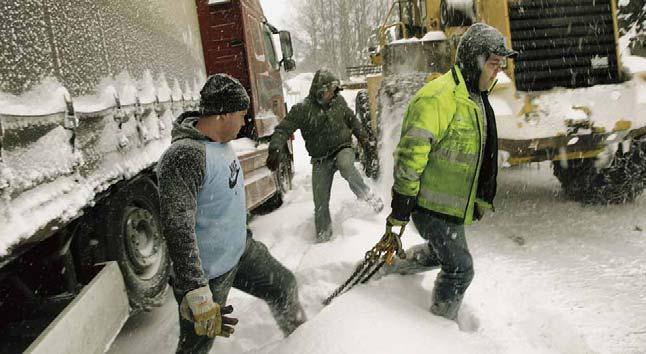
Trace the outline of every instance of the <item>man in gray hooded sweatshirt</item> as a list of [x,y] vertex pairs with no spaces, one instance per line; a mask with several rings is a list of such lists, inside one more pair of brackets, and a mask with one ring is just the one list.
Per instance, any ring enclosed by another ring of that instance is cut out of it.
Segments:
[[472,258],[466,243],[465,226],[483,216],[484,210],[492,209],[496,191],[497,165],[497,136],[494,112],[488,100],[488,94],[506,59],[518,53],[506,47],[504,37],[496,28],[477,22],[467,30],[458,44],[455,66],[446,74],[426,84],[410,102],[402,126],[402,136],[395,152],[394,184],[392,190],[392,211],[386,222],[387,232],[392,232],[393,227],[404,227],[411,217],[416,227],[426,242],[407,250],[407,258],[381,270],[383,275],[392,272],[403,274],[418,272],[441,266],[433,291],[431,313],[451,319],[455,319],[467,288],[474,276]]
[[224,74],[215,74],[208,79],[201,91],[199,111],[184,113],[174,122],[171,145],[163,155],[157,166],[159,185],[162,227],[174,269],[172,283],[180,314],[180,335],[177,353],[207,353],[212,345],[214,336],[230,336],[238,320],[226,316],[234,310],[231,306],[225,306],[229,291],[232,286],[266,301],[283,334],[288,335],[306,320],[299,301],[296,281],[294,275],[270,255],[265,245],[253,239],[247,227],[244,180],[239,161],[229,142],[236,138],[249,105],[249,98],[244,88],[236,79]]

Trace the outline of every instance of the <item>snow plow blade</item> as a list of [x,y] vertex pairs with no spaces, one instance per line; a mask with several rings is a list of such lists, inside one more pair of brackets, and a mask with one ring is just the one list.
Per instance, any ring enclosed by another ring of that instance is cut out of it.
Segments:
[[117,263],[113,261],[100,265],[101,269],[91,282],[83,288],[79,294],[56,318],[29,347],[25,352],[37,354],[43,353],[104,353],[121,329],[129,315],[129,304],[125,286],[121,272]]

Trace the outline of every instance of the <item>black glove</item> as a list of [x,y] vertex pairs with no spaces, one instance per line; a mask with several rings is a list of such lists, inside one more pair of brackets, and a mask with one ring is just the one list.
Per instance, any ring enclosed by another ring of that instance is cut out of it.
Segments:
[[276,171],[279,167],[281,154],[280,149],[269,149],[269,153],[266,162],[266,167],[272,171]]
[[392,198],[391,205],[392,211],[388,219],[394,219],[398,220],[402,222],[408,222],[410,219],[410,215],[416,204],[416,197],[403,195],[397,192],[393,188],[392,193]]
[[226,337],[228,338],[234,331],[234,327],[238,323],[238,319],[226,316],[224,315],[230,315],[233,311],[233,307],[230,305],[221,308],[221,317],[222,321],[221,326],[221,332],[220,336]]

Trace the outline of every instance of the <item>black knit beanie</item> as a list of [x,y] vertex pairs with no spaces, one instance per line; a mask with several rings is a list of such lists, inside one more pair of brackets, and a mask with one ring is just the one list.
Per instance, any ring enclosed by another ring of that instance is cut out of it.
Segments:
[[250,105],[250,99],[243,85],[236,79],[226,74],[215,74],[209,77],[200,92],[200,98],[199,111],[201,116],[218,115],[247,110]]

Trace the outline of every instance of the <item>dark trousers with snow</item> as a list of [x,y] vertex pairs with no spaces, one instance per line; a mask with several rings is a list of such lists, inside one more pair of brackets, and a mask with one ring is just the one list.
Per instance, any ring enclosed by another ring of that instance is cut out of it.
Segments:
[[[288,335],[305,321],[305,314],[299,301],[296,280],[292,272],[286,268],[271,255],[265,245],[248,237],[246,248],[239,262],[232,270],[215,279],[211,279],[209,283],[215,302],[225,307],[230,288],[233,287],[263,300],[268,304],[272,314],[284,334]],[[208,353],[215,339],[195,334],[193,323],[182,318],[180,313],[180,337],[176,353]],[[174,292],[177,303],[181,303],[184,294]],[[235,317],[235,305],[232,317]],[[239,324],[244,326],[244,322]]]
[[426,211],[416,210],[412,215],[412,220],[423,238],[427,240],[438,259],[441,265],[441,269],[436,279],[432,297],[431,313],[451,319],[456,318],[465,292],[472,280],[474,275],[472,257],[468,249],[463,224]]
[[312,182],[313,196],[315,208],[315,224],[317,233],[316,237],[318,242],[328,241],[332,235],[331,219],[329,205],[332,184],[335,172],[339,171],[341,175],[348,183],[352,191],[359,199],[364,200],[368,197],[370,190],[364,181],[362,176],[354,165],[355,159],[355,154],[353,148],[343,148],[337,154],[327,158],[312,160]]

